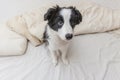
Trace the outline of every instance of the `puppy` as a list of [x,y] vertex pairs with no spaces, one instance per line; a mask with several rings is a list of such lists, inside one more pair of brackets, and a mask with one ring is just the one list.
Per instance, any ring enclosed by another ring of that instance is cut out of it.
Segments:
[[48,9],[47,13],[44,15],[44,19],[45,21],[47,20],[48,22],[45,30],[44,37],[45,41],[49,44],[47,45],[49,50],[51,54],[51,55],[54,65],[57,65],[58,63],[58,57],[59,59],[61,55],[61,58],[64,64],[68,64],[68,61],[66,56],[69,44],[69,43],[72,39],[74,35],[73,36],[74,27],[79,24],[82,20],[82,16],[80,12],[74,7],[60,7],[57,5],[58,6]]

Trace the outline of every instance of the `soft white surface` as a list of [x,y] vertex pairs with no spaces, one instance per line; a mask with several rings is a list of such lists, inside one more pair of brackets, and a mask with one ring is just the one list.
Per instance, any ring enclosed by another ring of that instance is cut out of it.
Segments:
[[[65,65],[61,63],[56,67],[54,67],[47,51],[44,47],[44,45],[37,47],[33,47],[33,46],[29,44],[26,54],[22,56],[6,57],[1,57],[0,60],[0,80],[120,80],[120,76],[119,78],[120,72],[120,46],[120,39],[115,37],[113,37],[113,35],[105,33],[103,34],[99,34],[83,35],[75,38],[69,50],[69,56],[70,63],[69,65]],[[47,0],[43,1],[43,0],[33,0],[35,1],[29,0],[1,0],[0,5],[1,14],[0,17],[0,21],[3,21],[10,17],[22,12],[22,11],[29,10],[32,8],[36,8],[40,6],[44,3],[47,3]],[[108,7],[116,8],[119,9],[120,7],[118,4],[120,4],[120,1],[118,0],[92,0]]]
[[120,59],[120,48],[119,50],[120,44],[120,39],[115,37],[113,37],[113,35],[105,33],[102,34],[86,35],[75,37],[73,42],[72,42],[70,47],[68,56],[70,63],[69,65],[64,65],[61,61],[55,68],[54,65],[52,63],[50,56],[44,44],[41,46],[37,47],[33,47],[30,43],[27,51],[26,54],[22,56],[6,57],[1,57],[0,60],[0,80],[120,80],[119,73],[120,75],[120,63],[119,65]]

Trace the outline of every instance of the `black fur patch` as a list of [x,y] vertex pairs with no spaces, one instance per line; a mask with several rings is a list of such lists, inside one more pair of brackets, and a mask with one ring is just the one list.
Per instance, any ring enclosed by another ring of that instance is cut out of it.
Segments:
[[78,25],[82,20],[82,16],[80,12],[74,7],[69,7],[72,9],[71,20],[70,18],[70,23],[73,28],[76,26],[74,25]]
[[43,34],[43,39],[47,46],[49,44],[48,41],[49,35],[48,37],[47,31],[47,27],[46,25],[45,30]]

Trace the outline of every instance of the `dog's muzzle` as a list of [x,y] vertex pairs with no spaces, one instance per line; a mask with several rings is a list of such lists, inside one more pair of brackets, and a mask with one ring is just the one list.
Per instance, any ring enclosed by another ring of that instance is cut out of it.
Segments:
[[72,39],[73,35],[74,34],[69,34],[69,33],[65,35],[66,39],[68,40]]

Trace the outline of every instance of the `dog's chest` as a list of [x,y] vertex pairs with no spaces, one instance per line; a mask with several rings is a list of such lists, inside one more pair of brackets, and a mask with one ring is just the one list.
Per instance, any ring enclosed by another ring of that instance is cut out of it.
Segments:
[[54,37],[55,38],[52,38],[48,40],[49,44],[49,47],[54,50],[61,49],[67,46],[68,44],[68,43],[63,41],[58,38]]

